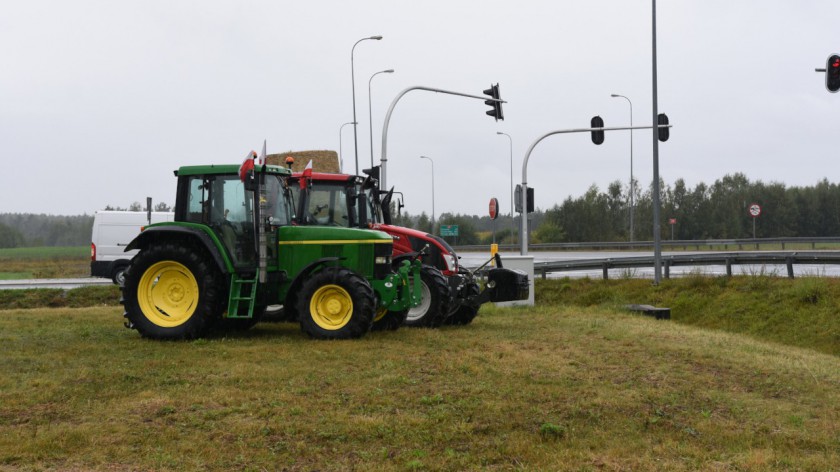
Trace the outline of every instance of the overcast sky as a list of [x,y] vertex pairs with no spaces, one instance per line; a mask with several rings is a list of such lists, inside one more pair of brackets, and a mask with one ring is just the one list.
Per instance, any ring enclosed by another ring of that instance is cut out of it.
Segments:
[[[588,127],[591,116],[600,115],[609,127],[630,123],[630,105],[612,92],[632,99],[634,125],[652,123],[651,0],[433,1],[74,1],[4,0],[0,9],[0,153],[5,170],[0,177],[0,211],[87,215],[108,205],[125,207],[146,197],[174,204],[175,182],[172,171],[181,165],[237,162],[267,139],[269,153],[319,149],[339,150],[340,125],[353,120],[350,52],[356,40],[378,34],[385,39],[363,41],[354,48],[359,166],[369,168],[371,157],[367,86],[373,73],[394,68],[395,74],[379,74],[372,80],[373,154],[379,163],[384,115],[401,90],[417,85],[479,95],[492,83],[500,83],[505,121],[494,122],[481,100],[417,91],[408,92],[397,104],[390,123],[388,141],[388,184],[404,192],[409,213],[431,212],[431,165],[421,154],[435,160],[435,211],[486,215],[489,198],[498,197],[503,212],[510,212],[511,152],[506,132],[513,140],[513,181],[521,183],[523,155],[536,139],[553,130]],[[823,74],[815,72],[831,53],[840,52],[840,2],[825,0],[659,0],[657,7],[659,110],[671,117],[671,140],[660,145],[660,173],[668,184],[681,177],[691,186],[740,171],[753,179],[806,187],[826,178],[837,183],[840,95],[826,92]],[[602,191],[613,180],[630,180],[630,132],[607,132],[605,143],[595,147],[587,134],[551,136],[537,145],[528,164],[528,184],[536,189],[536,206],[545,209],[596,184]],[[634,133],[634,174],[646,189],[652,178],[652,134],[646,129]],[[345,126],[341,154],[346,172],[355,170],[352,126]]]

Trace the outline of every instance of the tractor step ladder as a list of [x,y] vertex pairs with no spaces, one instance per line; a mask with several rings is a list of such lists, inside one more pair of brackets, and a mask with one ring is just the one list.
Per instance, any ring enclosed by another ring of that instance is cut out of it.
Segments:
[[[259,276],[259,268],[252,278],[240,278],[236,273],[232,274],[228,309],[227,312],[227,318],[237,319],[253,317]],[[247,314],[240,315],[239,311],[241,304],[247,302],[248,306]]]

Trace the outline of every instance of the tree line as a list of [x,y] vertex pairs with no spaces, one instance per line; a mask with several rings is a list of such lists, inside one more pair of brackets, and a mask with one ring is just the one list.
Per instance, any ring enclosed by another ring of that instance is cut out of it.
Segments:
[[[755,220],[755,236],[759,238],[774,237],[812,237],[840,235],[840,185],[824,179],[813,186],[799,187],[773,182],[751,181],[742,173],[728,174],[710,185],[701,182],[691,188],[683,179],[677,179],[672,186],[660,181],[660,238],[670,239],[673,231],[673,237],[680,240],[749,238],[753,236],[753,218],[749,213],[749,205],[758,204],[763,211]],[[593,184],[581,197],[570,197],[548,209],[539,209],[528,216],[532,243],[630,241],[630,212],[629,185],[614,180],[604,192]],[[67,216],[24,214],[0,214],[0,247],[41,246],[75,246],[90,244],[93,215]],[[425,213],[414,215],[402,211],[395,219],[395,224],[440,234],[440,225],[459,225],[459,236],[444,238],[452,244],[488,244],[493,241],[510,244],[517,242],[519,216],[501,215],[494,221],[487,216],[446,213],[439,215],[433,232],[431,218]],[[638,185],[634,185],[634,240],[652,240],[652,188],[642,191]],[[143,205],[135,201],[127,210],[144,211]],[[159,202],[154,211],[168,211],[169,206]],[[123,209],[108,205],[107,210]]]
[[[56,246],[85,246],[91,244],[91,239],[94,215],[83,215],[69,216],[25,213],[0,213],[0,248],[29,247]],[[145,211],[145,205],[138,202],[134,202],[126,208],[108,205],[103,210],[128,211]],[[170,207],[163,201],[154,206],[154,211],[171,211]]]
[[[840,186],[825,179],[812,186],[792,187],[776,182],[751,181],[742,173],[729,174],[709,185],[702,182],[691,188],[683,179],[677,179],[672,186],[660,180],[660,238],[679,240],[753,238],[753,218],[748,211],[752,204],[760,205],[761,213],[755,220],[755,238],[840,236]],[[604,192],[593,184],[581,197],[570,197],[546,210],[539,209],[529,215],[530,241],[534,243],[565,242],[630,241],[630,210],[629,185],[614,180]],[[491,241],[494,222],[488,217],[443,213],[435,225],[459,224],[459,237],[457,244],[487,244]],[[653,205],[652,186],[643,192],[636,183],[633,210],[634,223],[633,240],[652,240]],[[500,243],[515,243],[519,225],[518,217],[500,216],[495,222],[495,240]],[[405,213],[397,218],[398,224],[431,232],[431,222],[427,214],[413,215]],[[455,238],[444,238],[453,243]]]

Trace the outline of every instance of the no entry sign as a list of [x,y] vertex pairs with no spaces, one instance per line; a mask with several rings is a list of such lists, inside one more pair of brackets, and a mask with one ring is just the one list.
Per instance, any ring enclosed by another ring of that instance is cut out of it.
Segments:
[[499,204],[497,198],[491,198],[489,204],[489,215],[491,219],[492,220],[493,220],[497,219],[498,215],[498,210]]

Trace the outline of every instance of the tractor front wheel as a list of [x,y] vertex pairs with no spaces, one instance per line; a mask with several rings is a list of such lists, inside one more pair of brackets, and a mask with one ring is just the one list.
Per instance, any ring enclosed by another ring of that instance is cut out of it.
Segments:
[[374,319],[372,330],[377,331],[397,330],[405,321],[408,314],[408,310],[394,311],[390,311],[384,308],[379,308]]
[[[444,321],[449,313],[451,300],[450,289],[445,276],[435,267],[424,265],[420,269],[421,283],[421,304],[409,310],[404,325],[411,327],[439,327]],[[413,288],[413,281],[410,282]]]
[[298,299],[297,311],[301,329],[311,337],[319,339],[344,339],[361,337],[371,329],[376,305],[374,291],[366,279],[348,269],[340,268],[328,268],[315,274],[303,283]]

